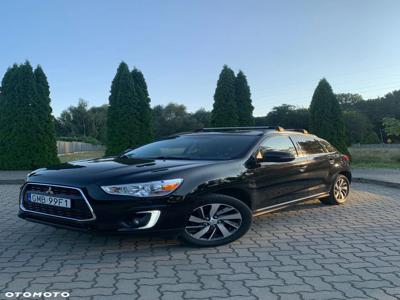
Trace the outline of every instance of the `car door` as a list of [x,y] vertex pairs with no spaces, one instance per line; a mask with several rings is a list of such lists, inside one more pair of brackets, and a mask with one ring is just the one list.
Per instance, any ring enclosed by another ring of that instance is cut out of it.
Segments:
[[[288,135],[282,134],[269,136],[261,143],[257,152],[258,160],[257,166],[254,170],[252,181],[252,185],[257,199],[255,207],[257,209],[279,204],[306,196],[305,195],[307,179],[303,171],[306,166],[306,160],[298,155],[296,148]],[[283,162],[269,162],[261,161],[262,157],[265,157],[270,151],[285,152],[294,156],[294,160]]]
[[299,150],[299,156],[303,158],[306,162],[307,166],[304,170],[304,174],[307,178],[308,193],[310,196],[328,191],[329,187],[328,183],[329,171],[331,167],[331,159],[330,154],[326,152],[322,145],[314,135],[294,134],[290,136],[290,137],[295,144]]

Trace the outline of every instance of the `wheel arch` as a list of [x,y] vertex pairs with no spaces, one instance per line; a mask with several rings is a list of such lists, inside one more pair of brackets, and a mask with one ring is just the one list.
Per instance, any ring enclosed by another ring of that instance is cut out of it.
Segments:
[[241,201],[247,205],[252,211],[253,208],[252,201],[251,197],[248,192],[242,189],[238,188],[223,188],[212,192],[216,194],[220,194],[233,197]]
[[346,176],[350,183],[351,183],[352,179],[352,175],[350,171],[342,171],[337,174],[340,174]]

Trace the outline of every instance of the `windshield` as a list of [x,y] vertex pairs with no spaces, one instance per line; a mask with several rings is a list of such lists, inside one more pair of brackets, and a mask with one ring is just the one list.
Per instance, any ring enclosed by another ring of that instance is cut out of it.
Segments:
[[175,159],[208,160],[227,160],[241,157],[248,152],[260,136],[246,135],[219,135],[193,135],[179,136],[159,141],[149,144],[143,146],[128,152],[123,155],[132,158]]

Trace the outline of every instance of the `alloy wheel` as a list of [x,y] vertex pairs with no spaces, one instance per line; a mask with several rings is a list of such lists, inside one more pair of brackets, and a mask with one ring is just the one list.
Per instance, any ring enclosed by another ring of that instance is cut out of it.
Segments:
[[349,191],[349,184],[347,180],[341,177],[336,181],[334,188],[334,196],[336,200],[340,202],[345,200],[348,195]]
[[190,215],[187,226],[185,228],[186,232],[192,237],[199,240],[211,241],[224,239],[235,233],[240,227],[242,223],[242,215],[237,209],[229,205],[220,203],[215,203],[211,204],[208,204],[195,208]]

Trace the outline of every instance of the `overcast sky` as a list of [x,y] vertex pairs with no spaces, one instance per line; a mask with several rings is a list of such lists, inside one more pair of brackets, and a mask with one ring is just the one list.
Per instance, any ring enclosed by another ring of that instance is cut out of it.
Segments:
[[111,82],[119,63],[124,60],[131,68],[135,66],[142,70],[147,81],[153,105],[175,102],[185,104],[191,112],[203,107],[211,110],[216,82],[222,66],[226,64],[236,71],[243,70],[249,80],[256,117],[264,115],[274,106],[284,103],[307,107],[319,78],[326,77],[336,92],[360,93],[366,99],[381,96],[400,87],[400,1],[368,1],[364,0],[322,1],[264,1],[215,1],[161,1],[88,1],[66,0],[32,1],[4,0],[0,2],[0,78],[10,65],[28,60],[34,65],[41,64],[47,75],[51,89],[52,104],[55,116],[70,105],[76,105],[79,98],[87,99],[92,106],[107,103]]

